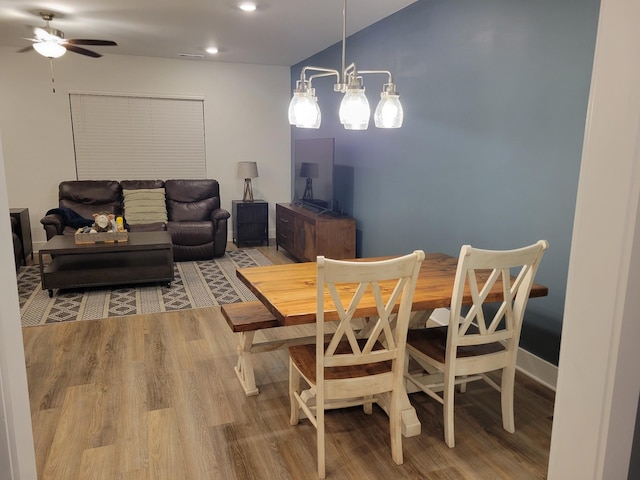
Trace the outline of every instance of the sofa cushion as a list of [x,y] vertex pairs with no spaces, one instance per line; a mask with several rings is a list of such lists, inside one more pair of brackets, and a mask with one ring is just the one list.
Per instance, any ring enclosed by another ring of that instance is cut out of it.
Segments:
[[117,181],[103,180],[85,180],[83,181],[64,181],[59,184],[59,207],[71,209],[80,216],[87,219],[93,219],[92,214],[103,212],[112,213],[117,215],[121,213],[121,189],[120,185]]
[[168,199],[184,203],[188,203],[201,200],[208,198],[215,198],[219,200],[220,195],[219,190],[219,185],[217,181],[212,179],[198,179],[194,180],[166,180],[165,183],[166,194]]
[[123,190],[124,206],[124,213],[126,221],[130,225],[146,224],[164,222],[168,221],[165,197],[165,188],[156,188],[154,189]]
[[121,180],[120,183],[122,190],[152,189],[159,188],[164,188],[164,180]]
[[167,225],[167,231],[171,234],[173,245],[194,246],[212,242],[214,238],[213,233],[213,227],[211,222],[177,222],[169,221]]
[[128,231],[133,232],[149,232],[166,231],[166,222],[155,222],[157,223],[137,224],[132,225],[128,224],[127,227]]
[[207,221],[211,220],[212,211],[217,208],[218,202],[216,198],[210,198],[202,200],[188,203],[177,202],[173,200],[167,199],[167,204],[168,216],[171,221],[180,222],[192,222]]
[[212,179],[198,179],[194,180],[167,180],[165,184],[169,221],[184,222],[210,221],[213,210],[220,208],[219,185],[217,181]]

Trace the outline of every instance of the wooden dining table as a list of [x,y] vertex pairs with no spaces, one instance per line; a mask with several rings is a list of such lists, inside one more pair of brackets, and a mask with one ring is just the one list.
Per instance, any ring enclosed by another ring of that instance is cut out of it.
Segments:
[[[266,307],[282,326],[291,326],[315,323],[316,297],[316,262],[301,263],[241,268],[236,271],[237,276]],[[450,306],[458,258],[442,253],[427,253],[421,267],[414,293],[410,328],[424,327],[433,309]],[[418,435],[421,427],[414,409],[405,394],[403,413],[403,433],[406,437]],[[376,313],[373,299],[364,298],[353,316],[365,318]],[[489,301],[502,301],[502,284],[498,281],[487,297]],[[542,297],[548,295],[548,289],[544,285],[534,284],[529,297]],[[338,320],[337,311],[329,309],[325,311],[325,321]],[[467,304],[472,304],[470,292],[466,291],[463,302]],[[373,261],[391,257],[360,258],[356,261]],[[483,274],[479,271],[478,276],[479,281],[483,281]],[[333,302],[325,302],[329,307]],[[488,278],[488,271],[484,278]]]

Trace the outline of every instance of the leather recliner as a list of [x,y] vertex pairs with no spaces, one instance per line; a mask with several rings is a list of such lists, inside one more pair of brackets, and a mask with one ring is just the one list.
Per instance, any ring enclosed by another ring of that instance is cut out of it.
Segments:
[[16,271],[23,265],[22,243],[17,233],[18,224],[17,219],[11,216],[10,218],[12,234],[13,245],[14,253],[14,259],[15,263]]
[[73,212],[84,219],[91,219],[94,213],[105,211],[126,217],[124,207],[123,190],[165,188],[168,222],[130,225],[128,229],[132,232],[167,230],[172,236],[174,261],[205,260],[224,255],[226,248],[229,212],[220,207],[219,183],[212,179],[198,179],[196,180],[124,180],[120,182],[112,181],[62,181],[59,186],[59,208],[51,210],[41,220],[49,240],[54,235],[75,233],[78,224],[69,212]]

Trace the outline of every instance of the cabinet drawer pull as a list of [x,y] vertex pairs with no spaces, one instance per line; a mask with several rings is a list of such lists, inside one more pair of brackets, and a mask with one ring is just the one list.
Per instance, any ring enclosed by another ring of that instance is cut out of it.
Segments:
[[282,223],[289,223],[289,219],[282,218],[280,219]]

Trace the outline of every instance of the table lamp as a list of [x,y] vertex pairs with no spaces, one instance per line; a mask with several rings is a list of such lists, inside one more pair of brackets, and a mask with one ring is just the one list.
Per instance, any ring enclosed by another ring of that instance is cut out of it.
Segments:
[[303,195],[303,199],[308,200],[313,199],[312,178],[319,178],[319,165],[315,163],[302,162],[300,172],[300,177],[306,178],[306,185],[305,190]]
[[251,178],[258,178],[257,162],[238,162],[238,176],[244,179],[245,184],[244,189],[243,201],[248,202],[254,201],[252,189]]

